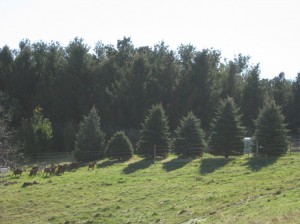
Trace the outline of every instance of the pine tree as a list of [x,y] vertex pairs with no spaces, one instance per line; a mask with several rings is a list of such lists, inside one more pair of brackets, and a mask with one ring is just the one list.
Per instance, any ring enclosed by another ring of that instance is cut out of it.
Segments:
[[205,140],[205,136],[204,132],[201,127],[201,122],[191,111],[190,113],[180,121],[180,125],[175,131],[176,136],[174,144],[174,149],[176,154],[186,157],[191,156],[202,156],[204,150],[206,146]]
[[33,117],[30,119],[26,119],[22,121],[22,126],[19,131],[18,135],[18,139],[19,139],[22,145],[24,145],[24,153],[32,159],[36,159],[39,153],[47,152],[47,151],[51,150],[50,147],[52,142],[53,136],[52,129],[52,125],[49,119],[44,117],[42,113],[42,109],[38,105],[33,112]]
[[109,141],[107,145],[105,150],[106,154],[107,157],[120,160],[123,159],[128,159],[132,157],[133,153],[133,148],[130,140],[129,139],[123,131],[119,131],[115,133]]
[[76,148],[75,152],[75,156],[78,161],[87,161],[94,160],[103,156],[104,156],[104,152],[103,147],[105,139],[105,135],[102,131],[100,127],[100,116],[99,118],[97,108],[93,107],[88,115],[84,117],[83,121],[81,122],[79,127],[79,131],[76,137],[75,148]]
[[284,116],[281,111],[280,107],[276,105],[274,101],[267,104],[261,109],[257,120],[256,121],[256,128],[254,138],[258,142],[259,146],[259,155],[264,156],[279,156],[285,154],[287,150],[288,145],[287,134],[288,133],[287,126],[284,122]]
[[233,99],[228,97],[221,102],[217,111],[216,116],[212,124],[212,132],[210,140],[210,153],[214,155],[224,155],[226,159],[231,155],[239,155],[243,153],[243,149],[244,145],[243,141],[244,133],[244,128],[241,124],[241,117],[238,113],[238,109]]
[[260,74],[260,69],[259,64],[250,69],[248,74],[245,77],[245,86],[243,90],[242,98],[241,111],[243,115],[243,122],[245,125],[247,129],[248,134],[252,135],[254,132],[255,126],[253,121],[258,118],[259,108],[262,106],[265,95],[262,91],[262,88],[259,76]]
[[153,158],[154,154],[154,147],[156,146],[156,156],[166,157],[169,149],[171,148],[171,141],[168,122],[168,119],[163,108],[161,104],[159,105],[154,105],[148,112],[148,117],[147,115],[143,124],[142,123],[142,128],[140,132],[140,138],[137,145],[139,154],[146,158]]

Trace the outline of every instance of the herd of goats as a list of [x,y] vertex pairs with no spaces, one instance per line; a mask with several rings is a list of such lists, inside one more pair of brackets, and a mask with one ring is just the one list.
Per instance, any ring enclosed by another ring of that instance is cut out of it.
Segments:
[[[36,166],[32,167],[29,171],[29,177],[34,177],[39,173],[43,173],[41,174],[49,176],[54,175],[59,175],[64,174],[65,171],[71,171],[75,170],[79,168],[81,164],[81,162],[72,162],[74,163],[66,164],[62,164],[56,165],[52,164],[51,166],[46,167],[42,167]],[[18,177],[16,176],[21,176],[23,172],[26,172],[26,169],[22,169],[18,168],[14,170],[13,169],[12,176]],[[92,162],[88,164],[88,170],[94,170],[95,167],[97,163],[96,162]],[[1,174],[4,174],[8,172],[9,170],[9,168],[1,168]]]

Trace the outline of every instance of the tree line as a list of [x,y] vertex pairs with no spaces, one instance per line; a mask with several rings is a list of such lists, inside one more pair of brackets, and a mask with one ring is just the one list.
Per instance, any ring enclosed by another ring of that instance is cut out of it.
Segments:
[[[223,59],[220,51],[215,49],[206,49],[198,50],[192,45],[180,45],[176,51],[172,50],[163,42],[159,43],[154,46],[135,47],[130,38],[125,37],[118,41],[116,46],[98,42],[92,50],[81,38],[75,38],[65,48],[57,42],[47,43],[43,41],[32,43],[28,40],[21,40],[18,49],[11,49],[7,46],[0,47],[0,103],[6,122],[12,130],[16,130],[16,141],[23,145],[26,153],[73,151],[76,147],[76,135],[80,128],[80,123],[93,107],[98,108],[101,119],[101,127],[106,135],[105,142],[117,131],[123,130],[135,146],[140,144],[140,131],[148,110],[154,105],[161,105],[168,117],[168,124],[171,130],[175,130],[180,124],[180,120],[190,112],[201,120],[202,135],[206,141],[213,135],[212,126],[221,101],[230,97],[240,111],[240,122],[243,127],[243,135],[251,136],[255,134],[256,126],[255,122],[258,118],[263,106],[271,102],[280,107],[291,136],[299,136],[300,119],[298,115],[300,111],[300,72],[294,80],[287,80],[283,72],[272,79],[261,79],[259,64],[255,65],[249,64],[250,57],[239,54],[233,60]],[[178,134],[172,131],[170,135]]]

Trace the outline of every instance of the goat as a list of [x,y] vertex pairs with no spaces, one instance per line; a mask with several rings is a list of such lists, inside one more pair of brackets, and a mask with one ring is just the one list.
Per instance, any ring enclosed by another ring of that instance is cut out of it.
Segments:
[[36,176],[39,170],[38,167],[32,167],[32,169],[30,171],[29,176],[31,177],[32,176]]
[[56,165],[51,165],[50,170],[49,174],[50,172],[50,175],[54,175],[57,167]]
[[11,175],[16,177],[17,175],[21,176],[24,171],[21,169],[16,169],[12,172],[14,173]]
[[65,165],[58,165],[58,167],[56,173],[57,175],[62,174],[66,171],[66,169],[68,166],[68,164],[63,164]]
[[90,164],[89,162],[88,170],[92,169],[93,171],[94,169],[94,168],[97,163],[95,162],[91,162]]
[[45,167],[44,170],[43,174],[46,175],[50,174],[51,168],[52,167]]

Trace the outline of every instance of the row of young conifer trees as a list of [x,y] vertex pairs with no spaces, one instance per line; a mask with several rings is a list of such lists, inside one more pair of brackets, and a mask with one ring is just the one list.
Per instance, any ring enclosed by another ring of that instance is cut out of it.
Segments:
[[[94,106],[88,115],[83,120],[80,124],[75,144],[75,156],[77,160],[84,161],[94,160],[105,156],[116,159],[128,159],[135,153],[145,158],[162,157],[166,157],[170,151],[182,157],[193,157],[202,156],[204,152],[208,152],[213,155],[220,155],[226,157],[243,154],[244,148],[243,138],[245,137],[245,129],[241,122],[241,116],[233,99],[229,97],[221,101],[216,111],[215,118],[212,123],[210,133],[205,133],[201,127],[201,121],[190,111],[180,122],[172,137],[168,123],[168,118],[161,104],[153,105],[149,111],[141,127],[139,139],[134,150],[132,143],[123,131],[116,132],[105,145],[105,134],[100,127],[100,118],[97,110]],[[288,131],[280,108],[272,100],[262,108],[256,121],[256,130],[252,139],[259,142],[260,149],[258,153],[262,156],[279,156],[286,153],[288,145]]]

